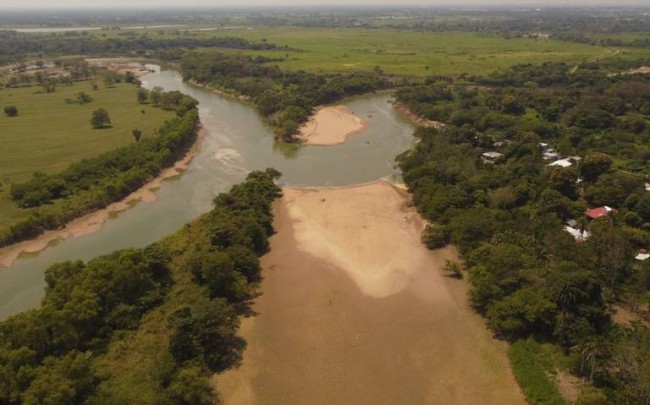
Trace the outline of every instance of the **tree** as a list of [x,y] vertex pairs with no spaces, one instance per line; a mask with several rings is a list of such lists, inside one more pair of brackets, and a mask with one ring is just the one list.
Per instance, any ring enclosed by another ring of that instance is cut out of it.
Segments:
[[77,94],[77,102],[80,104],[84,104],[89,103],[93,101],[93,98],[86,93],[82,91]]
[[205,372],[201,368],[195,367],[187,367],[180,370],[173,379],[168,389],[169,395],[174,399],[175,403],[182,404],[194,405],[213,404],[213,393],[209,379],[205,376]]
[[108,113],[104,108],[100,108],[93,111],[91,119],[91,124],[94,129],[98,129],[108,127],[112,124]]
[[462,266],[459,262],[450,260],[446,260],[446,263],[444,267],[444,271],[450,273],[452,277],[459,279],[463,278],[462,270]]
[[572,167],[565,168],[561,167],[552,167],[549,173],[551,187],[561,193],[566,197],[573,198],[576,196],[576,183],[578,179],[578,172]]
[[132,132],[132,134],[136,142],[139,142],[142,136],[142,131],[138,129],[134,129]]
[[10,117],[14,117],[18,115],[18,111],[17,107],[13,106],[8,106],[4,107],[4,112],[6,116]]
[[591,153],[586,156],[581,163],[580,168],[580,173],[586,181],[595,181],[599,176],[607,171],[611,166],[613,162],[612,158],[606,154],[600,153]]
[[148,102],[149,96],[147,90],[142,88],[139,88],[137,92],[137,102],[140,104],[144,104]]
[[433,223],[431,224],[427,224],[421,236],[421,241],[430,249],[437,249],[441,248],[445,246],[449,243],[449,236],[444,226],[437,224]]
[[163,89],[157,86],[153,88],[149,94],[149,99],[154,107],[159,107],[161,105]]
[[191,306],[183,306],[176,310],[169,318],[169,326],[173,328],[174,332],[170,338],[170,353],[179,364],[194,360],[204,364],[210,371],[222,371],[237,364],[241,361],[241,354],[245,346],[245,341],[237,336],[237,330],[239,326],[239,319],[232,306],[223,299],[208,300],[203,297]]

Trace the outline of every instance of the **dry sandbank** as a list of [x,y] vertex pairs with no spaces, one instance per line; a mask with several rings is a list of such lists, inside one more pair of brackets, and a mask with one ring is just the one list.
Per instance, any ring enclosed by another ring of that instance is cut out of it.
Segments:
[[0,269],[8,267],[23,253],[37,253],[45,249],[54,242],[72,237],[78,237],[90,234],[100,230],[104,222],[112,215],[125,211],[138,201],[145,202],[151,202],[157,199],[156,191],[160,188],[165,180],[179,175],[186,170],[190,162],[199,152],[202,139],[206,136],[206,132],[202,127],[197,134],[197,140],[188,153],[172,167],[163,170],[157,177],[129,195],[121,201],[113,203],[102,209],[73,220],[60,230],[49,231],[32,240],[22,242],[0,249]]
[[276,204],[274,224],[277,232],[271,239],[271,252],[262,258],[263,274],[262,295],[256,299],[253,308],[257,316],[244,319],[240,333],[248,342],[241,367],[216,377],[214,381],[226,404],[519,404],[525,401],[510,371],[504,344],[493,339],[480,317],[471,310],[466,299],[467,287],[464,282],[444,277],[442,270],[446,259],[457,259],[452,248],[430,252],[418,241],[423,223],[411,206],[409,195],[384,181],[367,185],[337,189],[285,189],[283,198]]
[[319,108],[309,121],[302,126],[299,130],[298,139],[305,144],[310,145],[327,146],[340,144],[345,142],[349,136],[361,133],[367,128],[367,122],[363,119],[355,115],[349,107],[345,106],[332,106],[328,107]]

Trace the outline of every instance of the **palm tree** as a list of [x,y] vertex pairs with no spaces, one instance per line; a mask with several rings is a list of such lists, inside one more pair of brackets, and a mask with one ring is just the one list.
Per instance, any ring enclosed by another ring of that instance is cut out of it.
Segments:
[[600,338],[593,338],[572,347],[571,351],[579,353],[581,356],[581,365],[580,370],[581,374],[585,373],[587,367],[589,367],[589,380],[593,383],[597,359],[603,356],[607,348],[605,342]]
[[462,265],[458,262],[450,260],[446,260],[446,265],[445,263],[444,270],[447,272],[451,273],[451,276],[458,279],[462,279],[463,278],[462,269]]

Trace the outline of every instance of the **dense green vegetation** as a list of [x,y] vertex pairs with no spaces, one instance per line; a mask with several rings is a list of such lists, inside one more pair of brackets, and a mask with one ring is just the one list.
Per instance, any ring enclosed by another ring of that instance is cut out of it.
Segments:
[[175,110],[177,116],[162,126],[155,137],[149,137],[95,157],[71,165],[61,172],[53,174],[35,173],[31,180],[21,183],[11,184],[10,198],[21,207],[28,208],[40,207],[31,211],[30,216],[10,226],[9,230],[0,235],[0,247],[36,236],[46,230],[58,228],[72,219],[120,200],[143,185],[149,180],[159,174],[162,169],[170,166],[185,154],[194,141],[198,122],[198,113],[195,100],[176,92],[166,94],[164,98],[169,101],[168,107]]
[[32,35],[10,31],[0,31],[0,64],[20,62],[23,58],[41,55],[47,55],[51,57],[69,55],[104,55],[109,54],[118,55],[133,54],[140,55],[168,49],[206,47],[261,50],[269,50],[276,49],[276,45],[265,43],[251,43],[245,39],[233,37],[191,38],[193,37],[176,36],[169,38],[156,38],[131,32],[117,38],[110,38],[96,37],[76,32],[65,33],[61,35]]
[[[650,173],[649,85],[647,76],[610,76],[587,65],[575,71],[565,64],[524,65],[468,83],[432,78],[424,84],[399,89],[397,98],[421,116],[450,124],[447,130],[418,129],[419,144],[400,158],[404,176],[420,212],[432,223],[423,238],[432,248],[448,241],[458,246],[467,264],[473,305],[487,318],[488,324],[497,334],[511,341],[531,337],[557,344],[568,353],[576,353],[572,371],[598,384],[617,403],[644,403],[648,398],[648,344],[637,344],[648,332],[647,326],[625,331],[610,320],[611,308],[624,298],[643,304],[650,298],[650,265],[633,259],[639,250],[650,247],[650,218],[647,211],[650,195],[643,186]],[[547,166],[552,160],[543,160],[544,142],[564,156],[583,157],[568,168]],[[606,204],[618,210],[614,213],[589,222],[585,216],[585,209]],[[587,240],[579,244],[562,227],[567,220],[576,220],[575,228],[591,232]],[[626,365],[614,360],[629,350],[640,356],[635,363]],[[481,154],[498,151],[503,157],[484,164]],[[537,391],[536,387],[524,387],[526,393]]]
[[315,107],[337,101],[344,97],[372,92],[390,87],[390,83],[378,74],[357,74],[345,75],[339,74],[319,75],[302,72],[287,72],[280,70],[277,66],[269,65],[267,58],[259,57],[254,58],[244,55],[231,55],[220,53],[197,52],[184,55],[182,65],[182,71],[185,78],[212,87],[245,97],[251,101],[259,112],[270,122],[279,138],[291,142],[302,123],[306,122]]
[[[238,363],[245,344],[236,334],[239,318],[260,279],[259,257],[268,247],[267,239],[273,233],[271,204],[280,192],[273,182],[280,174],[271,169],[264,172],[252,172],[243,183],[214,199],[214,209],[167,239],[144,248],[120,251],[87,262],[66,262],[53,265],[46,271],[46,295],[40,308],[22,313],[0,323],[0,403],[13,404],[131,403],[148,404],[211,404],[215,399],[207,377],[212,373],[224,370]],[[155,350],[130,352],[124,343],[143,333],[155,335]],[[130,358],[140,358],[149,352],[155,358],[133,364]],[[147,376],[145,381],[128,378],[139,370]],[[130,367],[120,368],[126,362]]]

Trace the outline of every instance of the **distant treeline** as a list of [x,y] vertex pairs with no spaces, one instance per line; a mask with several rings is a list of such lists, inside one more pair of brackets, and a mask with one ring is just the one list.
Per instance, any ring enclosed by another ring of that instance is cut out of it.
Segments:
[[[650,83],[647,76],[609,76],[604,71],[551,64],[521,65],[468,84],[433,78],[426,83],[398,90],[397,99],[424,117],[448,123],[447,130],[418,129],[416,147],[398,159],[417,208],[430,223],[423,235],[423,241],[433,249],[452,242],[462,253],[472,287],[470,295],[473,304],[497,334],[511,341],[532,337],[559,346],[572,372],[593,382],[616,404],[647,403],[650,393],[647,377],[650,369],[650,330],[639,322],[634,328],[623,328],[611,321],[611,308],[623,299],[643,305],[650,295],[650,260],[643,262],[633,259],[640,250],[650,248],[650,194],[643,185],[650,175],[650,127],[647,120],[650,109]],[[535,372],[516,354],[519,379],[538,386],[523,388],[528,393],[544,391],[543,384],[530,377]],[[585,216],[586,209],[604,205],[617,209],[615,213],[592,221]],[[552,148],[563,157],[578,156],[566,166],[548,166],[556,157],[542,158]],[[588,232],[586,240],[578,242],[563,228],[569,220],[576,232]],[[530,397],[531,402],[556,403],[557,391],[550,390],[546,401]],[[484,152],[497,152],[486,159]]]
[[269,64],[267,58],[242,55],[228,55],[216,52],[191,52],[184,55],[182,62],[182,71],[184,78],[241,96],[248,98],[273,127],[278,137],[289,142],[293,141],[299,127],[310,117],[315,107],[337,101],[345,97],[373,92],[391,87],[391,83],[380,75],[359,73],[347,74],[313,74],[300,71],[294,72],[284,71],[275,65]]
[[[202,405],[215,403],[215,397],[209,381],[210,374],[230,368],[240,361],[245,342],[236,335],[239,324],[239,315],[254,292],[260,277],[259,256],[267,250],[269,236],[273,233],[271,203],[281,192],[273,183],[280,173],[270,169],[265,172],[253,172],[240,184],[215,199],[213,210],[167,239],[144,248],[119,251],[84,263],[79,261],[54,264],[45,271],[46,293],[40,308],[22,313],[0,323],[0,404],[75,404],[98,403],[182,404]],[[151,332],[154,340],[138,341]],[[145,345],[140,351],[132,348],[137,344]],[[130,373],[139,373],[136,379]]]
[[262,50],[287,49],[265,42],[254,43],[242,38],[232,37],[221,37],[201,38],[181,36],[176,36],[168,38],[157,38],[144,35],[137,35],[114,38],[105,38],[81,34],[77,32],[60,35],[50,35],[46,36],[20,33],[13,31],[0,31],[0,64],[17,62],[27,57],[48,57],[66,55],[102,55],[106,54],[121,55],[127,55],[131,54],[142,55],[177,48],[220,48]]
[[186,153],[195,140],[198,118],[197,101],[177,92],[167,94],[166,99],[174,100],[170,107],[176,110],[178,116],[165,124],[154,137],[149,137],[91,159],[86,159],[72,165],[60,173],[49,175],[37,172],[28,182],[12,184],[10,196],[21,207],[39,207],[27,218],[10,227],[9,231],[0,235],[0,247],[38,236],[44,231],[56,229],[63,226],[71,220],[120,200],[139,188],[152,178],[158,175],[163,168],[171,166]]
[[445,32],[451,31],[474,32],[481,34],[499,33],[507,37],[516,37],[538,33],[555,34],[566,33],[642,33],[650,31],[650,18],[644,9],[622,8],[617,9],[577,8],[547,8],[537,10],[532,7],[528,8],[524,7],[518,10],[506,9],[469,9],[421,8],[401,7],[397,9],[371,10],[329,10],[316,13],[304,13],[294,14],[286,12],[252,14],[247,19],[254,25],[283,27],[291,26],[331,28],[367,28]]

